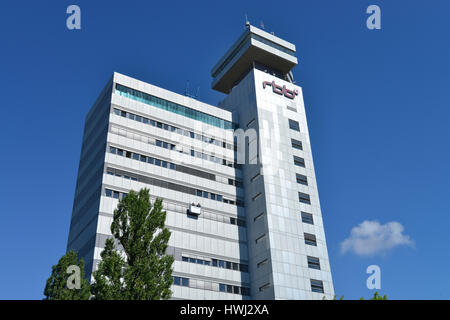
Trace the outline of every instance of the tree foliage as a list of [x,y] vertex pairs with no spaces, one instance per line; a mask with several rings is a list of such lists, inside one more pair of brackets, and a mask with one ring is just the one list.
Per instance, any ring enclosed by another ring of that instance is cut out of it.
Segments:
[[[387,295],[382,296],[377,292],[375,292],[373,297],[368,300],[388,300]],[[343,295],[338,299],[336,295],[334,295],[332,300],[340,300],[344,300],[344,295]],[[323,300],[326,300],[326,298],[327,297],[323,296]],[[365,300],[362,296],[360,299],[361,300]]]
[[[85,279],[84,264],[83,259],[78,259],[77,253],[73,251],[69,251],[65,255],[61,257],[57,264],[52,266],[52,272],[46,283],[44,291],[45,296],[44,300],[88,300],[90,297],[90,287],[87,279]],[[73,272],[70,272],[70,266],[78,266],[80,271],[79,275],[80,283],[79,289],[74,288],[72,289],[68,288],[67,283],[70,282],[73,277]],[[72,276],[72,278],[68,278]]]
[[102,259],[98,268],[94,273],[93,293],[96,299],[111,299],[144,300],[167,299],[171,297],[172,271],[173,257],[165,254],[171,233],[165,226],[166,212],[162,210],[162,200],[158,199],[151,203],[148,189],[143,189],[138,192],[130,191],[124,198],[120,200],[117,208],[114,212],[114,217],[111,226],[111,231],[117,242],[117,247],[121,247],[121,253],[117,250],[113,239],[108,239],[104,250],[101,255]]
[[[375,292],[373,297],[368,300],[388,300],[387,295],[382,296],[377,292]],[[364,300],[364,299],[362,296],[360,300]]]

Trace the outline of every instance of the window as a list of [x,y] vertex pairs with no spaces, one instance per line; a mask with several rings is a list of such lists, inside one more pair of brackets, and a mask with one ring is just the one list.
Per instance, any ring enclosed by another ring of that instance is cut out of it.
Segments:
[[252,198],[252,201],[254,201],[258,199],[261,195],[262,193],[261,192],[259,193]]
[[189,260],[189,258],[184,256],[182,258],[183,263],[184,262],[188,262]]
[[135,160],[139,160],[139,154],[133,153],[132,156],[133,159]]
[[291,139],[292,146],[294,149],[303,150],[302,143],[301,141],[295,139]]
[[177,276],[173,277],[174,281],[174,285],[181,285],[181,278],[179,277],[175,277]]
[[142,162],[147,162],[147,157],[142,155],[141,154],[140,159]]
[[306,176],[302,175],[297,173],[296,176],[297,183],[304,185],[308,185],[307,178]]
[[226,292],[226,285],[221,283],[219,283],[219,291],[222,292]]
[[312,292],[323,293],[324,293],[323,282],[320,280],[318,280],[310,279],[311,287]]
[[315,235],[307,233],[304,233],[304,237],[305,243],[306,244],[314,246],[317,246],[317,241]]
[[263,240],[265,239],[266,234],[264,234],[260,236],[255,240],[256,245],[257,244]]
[[189,279],[187,278],[181,278],[181,285],[184,286],[188,287],[189,285]]
[[257,268],[259,268],[266,264],[268,261],[268,259],[265,259],[261,261],[257,264]]
[[255,217],[254,216],[254,221],[258,220],[260,218],[264,215],[264,212],[262,212],[259,214]]
[[294,156],[294,165],[298,166],[305,167],[305,160],[303,158],[296,156]]
[[298,192],[299,198],[299,202],[307,204],[311,204],[310,200],[310,196],[308,194],[300,192]]
[[297,121],[290,119],[289,120],[289,128],[296,131],[300,131],[299,123]]
[[310,224],[314,224],[313,222],[313,218],[312,214],[304,212],[301,212],[302,222],[305,223]]
[[315,257],[307,256],[308,267],[314,269],[320,270],[320,262],[319,258]]
[[260,174],[259,172],[249,180],[252,182],[261,175]]
[[260,293],[261,292],[269,288],[270,287],[270,283],[268,283],[264,285],[259,288]]
[[105,190],[105,196],[110,197],[112,197],[112,190],[106,189]]
[[231,285],[226,285],[226,292],[229,293],[233,293],[233,286]]
[[116,154],[117,149],[115,147],[111,147],[110,145],[110,153],[115,154]]

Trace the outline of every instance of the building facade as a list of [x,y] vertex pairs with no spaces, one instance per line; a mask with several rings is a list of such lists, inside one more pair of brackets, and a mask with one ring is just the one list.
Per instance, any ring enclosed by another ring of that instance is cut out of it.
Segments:
[[153,199],[161,197],[167,214],[166,225],[172,233],[167,253],[175,256],[172,291],[174,299],[313,299],[332,298],[334,293],[301,87],[294,84],[291,70],[297,63],[294,45],[248,24],[245,31],[211,71],[213,88],[227,95],[216,107],[117,73],[113,75],[86,117],[68,244],[68,250],[76,250],[86,262],[86,270],[89,277],[95,268],[107,238],[111,237],[110,226],[118,201],[130,191],[148,188]]

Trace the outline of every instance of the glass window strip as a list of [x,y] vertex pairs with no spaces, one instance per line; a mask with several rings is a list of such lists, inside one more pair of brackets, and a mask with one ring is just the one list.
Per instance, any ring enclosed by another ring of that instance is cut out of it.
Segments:
[[221,128],[229,130],[230,129],[234,129],[238,126],[231,122],[193,109],[161,98],[156,97],[151,95],[116,83],[115,93],[121,96],[123,96],[134,100],[140,102],[171,112],[181,115],[194,120],[200,121],[207,124]]

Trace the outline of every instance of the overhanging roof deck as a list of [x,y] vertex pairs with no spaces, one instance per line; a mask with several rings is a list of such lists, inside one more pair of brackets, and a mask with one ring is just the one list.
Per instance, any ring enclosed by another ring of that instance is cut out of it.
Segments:
[[250,25],[246,30],[214,67],[211,71],[213,79],[212,84],[212,88],[224,93],[229,93],[235,84],[249,69],[255,61],[262,64],[286,74],[296,66],[298,62],[295,56],[295,45],[294,45],[271,34]]

